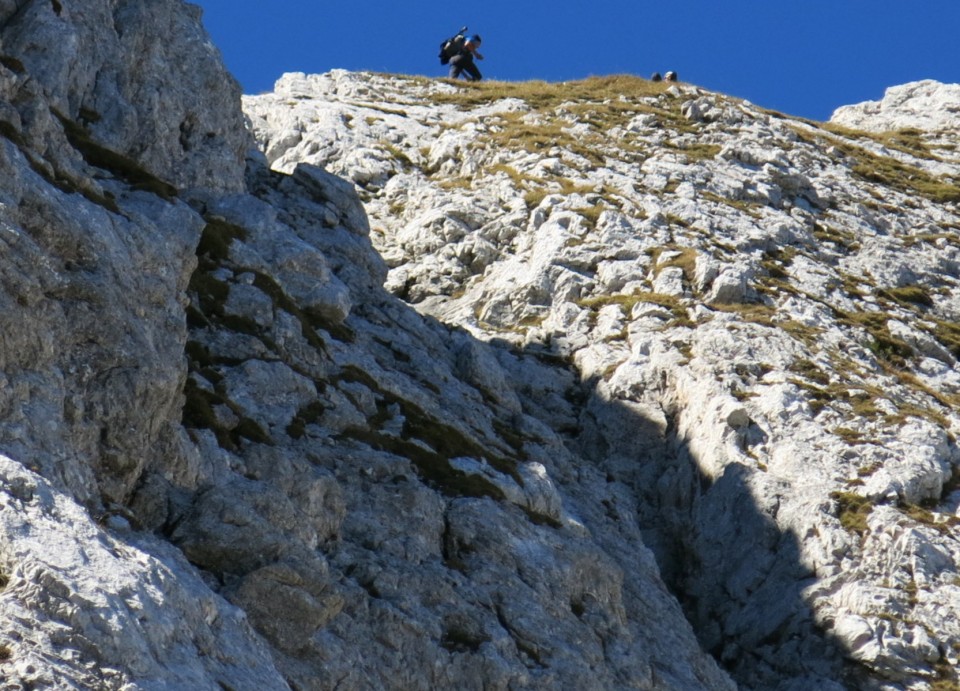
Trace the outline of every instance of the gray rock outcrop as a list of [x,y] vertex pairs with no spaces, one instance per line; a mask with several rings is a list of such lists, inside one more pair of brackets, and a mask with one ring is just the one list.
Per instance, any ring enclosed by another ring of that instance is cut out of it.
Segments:
[[955,130],[960,111],[960,84],[944,84],[931,79],[888,88],[882,99],[838,108],[832,115],[830,122],[872,132],[892,132],[907,129],[935,132],[943,130]]
[[0,411],[0,679],[2,688],[189,689],[546,688],[562,689],[921,688],[954,682],[960,645],[957,453],[958,174],[949,132],[878,137],[795,121],[696,87],[618,77],[571,83],[467,87],[421,79],[367,74],[285,75],[273,94],[243,99],[202,29],[198,8],[176,1],[0,2]]
[[[307,164],[287,175],[268,171],[244,127],[238,92],[201,29],[197,9],[179,2],[119,3],[9,3],[0,9],[2,113],[2,294],[3,298],[0,553],[0,673],[5,688],[405,688],[530,686],[732,688],[730,680],[700,647],[676,600],[665,587],[635,521],[611,516],[561,490],[556,471],[604,486],[603,474],[583,468],[556,432],[526,412],[491,346],[416,312],[382,289],[388,268],[370,244],[368,220],[353,185]],[[548,369],[561,394],[576,383]]]
[[[846,125],[887,132],[878,135],[795,120],[687,85],[656,85],[626,78],[603,78],[570,85],[517,84],[472,87],[335,71],[325,75],[285,74],[272,94],[244,98],[244,107],[272,167],[290,171],[303,162],[322,166],[358,184],[370,218],[371,238],[391,268],[385,286],[426,313],[503,349],[499,357],[525,411],[559,433],[581,468],[597,469],[607,478],[604,490],[574,481],[555,464],[544,463],[562,496],[632,514],[668,585],[679,598],[701,642],[745,688],[922,688],[954,678],[960,632],[956,626],[958,561],[957,342],[954,335],[959,191],[952,86],[923,83],[898,88],[901,118],[892,120],[868,105],[847,110],[864,114]],[[529,356],[568,362],[581,395],[565,396],[544,367],[529,373]]]

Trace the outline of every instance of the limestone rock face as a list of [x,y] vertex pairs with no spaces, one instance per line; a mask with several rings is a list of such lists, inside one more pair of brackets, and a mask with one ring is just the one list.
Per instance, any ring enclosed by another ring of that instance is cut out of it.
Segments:
[[0,442],[0,676],[10,688],[188,688],[192,689],[560,687],[733,688],[731,680],[701,648],[678,603],[664,585],[632,515],[608,516],[598,504],[566,491],[561,475],[598,488],[607,484],[601,471],[584,467],[557,430],[526,411],[514,378],[551,393],[543,404],[568,419],[579,388],[565,367],[542,366],[419,313],[383,289],[389,267],[371,244],[368,219],[354,184],[307,163],[288,173],[272,172],[249,146],[235,83],[226,76],[191,7],[178,3],[2,3],[0,187],[0,312],[3,316]]
[[11,459],[0,457],[0,525],[4,590],[0,614],[3,643],[2,677],[6,688],[217,688],[285,688],[285,683],[273,664],[269,647],[248,627],[243,610],[225,606],[181,553],[160,539],[132,531],[126,518],[114,514],[99,525],[84,508],[42,478]]
[[958,177],[949,133],[870,137],[795,121],[695,87],[618,77],[557,85],[468,85],[368,74],[285,75],[274,93],[242,101],[200,26],[198,9],[176,1],[0,2],[0,411],[0,675],[6,688],[225,689],[509,688],[606,689],[922,688],[955,680],[959,638],[957,449]]
[[[275,649],[278,669],[298,688],[449,688],[524,685],[560,687],[732,688],[732,683],[700,648],[678,604],[667,590],[632,516],[606,516],[600,507],[564,491],[559,476],[580,478],[577,485],[605,487],[600,470],[585,467],[556,431],[525,411],[509,368],[513,366],[563,395],[578,395],[568,374],[517,361],[500,364],[506,352],[421,315],[382,289],[387,270],[368,241],[366,219],[356,216],[356,193],[336,183],[330,174],[303,163],[291,177],[251,163],[248,182],[251,193],[208,201],[209,223],[198,246],[199,265],[188,290],[189,364],[184,425],[204,460],[183,504],[151,518],[156,527],[176,523],[169,537],[193,563],[216,577],[222,596],[247,611],[252,625]],[[321,308],[285,272],[312,261],[309,276],[330,276],[324,290],[344,309]],[[300,261],[291,265],[277,246],[300,247]]]
[[[132,119],[127,129],[115,127],[104,138],[93,132],[91,105],[83,100],[100,89],[118,88],[134,79],[149,80],[133,60],[107,50],[118,41],[114,24],[102,16],[109,3],[71,4],[32,3],[5,11],[2,33],[3,138],[0,142],[3,177],[2,242],[3,321],[4,423],[1,434],[6,452],[34,468],[85,503],[126,501],[145,466],[180,453],[180,388],[186,374],[182,359],[185,328],[182,297],[195,263],[194,248],[204,221],[175,195],[175,188],[161,177],[196,184],[193,173],[172,175],[171,161],[183,155],[176,135],[150,128],[157,110],[133,116],[138,106],[127,104]],[[222,168],[228,178],[243,179],[236,163],[223,167],[199,156],[196,164]],[[150,151],[127,151],[123,139],[150,142]],[[218,123],[224,130],[239,119],[234,114]],[[152,31],[145,26],[125,33],[126,38]],[[185,10],[178,4],[170,4],[168,19]],[[212,79],[223,72],[215,63],[205,73]],[[110,97],[117,109],[126,102]],[[176,72],[165,76],[173,84]]]
[[[190,484],[202,460],[181,426],[186,376],[186,290],[197,264],[196,247],[206,222],[176,187],[200,186],[212,195],[243,187],[243,154],[250,141],[238,109],[238,89],[219,64],[193,10],[179,2],[141,3],[80,2],[72,3],[2,3],[0,78],[0,313],[2,317],[0,400],[2,597],[0,601],[0,677],[8,688],[159,688],[286,687],[270,650],[241,609],[231,606],[167,540],[148,531],[128,505],[139,497],[142,515],[161,514]],[[191,116],[203,129],[195,147],[180,125]],[[208,101],[199,103],[193,78],[208,85]]]
[[[238,189],[242,184],[242,162],[250,143],[237,107],[240,87],[219,62],[219,55],[200,25],[200,8],[175,0],[154,2],[79,0],[75,2],[5,2],[0,5],[0,31],[5,59],[0,77],[6,104],[0,115],[52,162],[72,150],[58,150],[58,119],[68,120],[67,132],[94,166],[123,168],[130,176],[149,174],[179,188],[198,186],[216,189]],[[58,168],[70,165],[64,161],[57,161]]]
[[[472,461],[454,464],[493,483],[498,497],[561,520],[571,509],[609,555],[611,534],[594,509],[636,526],[703,645],[744,688],[916,688],[955,677],[958,645],[958,428],[957,319],[960,177],[956,156],[955,85],[920,83],[891,89],[884,102],[838,110],[834,122],[867,130],[900,132],[876,135],[794,120],[688,85],[657,85],[627,78],[596,79],[565,85],[466,85],[335,71],[324,75],[285,74],[273,93],[243,99],[257,139],[274,170],[315,164],[357,183],[370,218],[371,239],[389,266],[385,287],[426,314],[492,345],[499,368],[460,350],[458,369],[492,403],[515,410],[560,435],[540,462],[552,488],[537,505],[506,480]],[[531,429],[515,417],[512,429]]]
[[918,129],[933,132],[944,130],[955,130],[960,113],[960,84],[945,84],[932,80],[924,80],[888,88],[882,99],[839,108],[832,115],[831,122],[859,129],[876,132]]

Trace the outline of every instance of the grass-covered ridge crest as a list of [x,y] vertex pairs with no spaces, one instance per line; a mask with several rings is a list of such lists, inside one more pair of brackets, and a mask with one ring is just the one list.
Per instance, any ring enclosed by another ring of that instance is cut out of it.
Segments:
[[666,92],[668,85],[662,82],[653,82],[633,75],[621,74],[606,76],[593,76],[579,80],[556,82],[537,80],[513,82],[507,81],[456,82],[449,80],[443,81],[457,87],[453,93],[436,93],[432,97],[437,103],[450,103],[465,107],[473,107],[511,98],[524,101],[533,109],[552,109],[569,102],[635,99],[655,97]]

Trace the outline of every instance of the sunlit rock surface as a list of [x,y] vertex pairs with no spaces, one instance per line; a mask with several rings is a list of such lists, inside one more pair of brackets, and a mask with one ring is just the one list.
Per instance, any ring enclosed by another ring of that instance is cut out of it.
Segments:
[[955,681],[960,632],[957,528],[958,262],[955,142],[949,129],[912,121],[876,135],[796,120],[699,88],[619,77],[564,84],[457,84],[372,74],[284,75],[273,94],[243,98],[187,3],[0,2],[0,315],[0,674],[4,688],[226,689],[510,688],[607,689],[921,688]]
[[[273,93],[243,99],[260,146],[274,169],[292,171],[300,162],[319,166],[355,182],[369,214],[372,240],[390,267],[386,287],[427,314],[495,346],[524,410],[559,433],[581,468],[602,469],[608,486],[586,490],[546,463],[563,492],[630,513],[704,645],[744,687],[917,686],[953,675],[958,640],[957,449],[957,294],[958,246],[955,86],[926,82],[899,87],[899,120],[868,104],[838,111],[837,122],[883,133],[876,135],[794,119],[688,85],[665,87],[625,77],[566,84],[465,85],[335,71],[324,75],[285,74]],[[530,358],[565,363],[583,398],[573,399],[523,366]]]

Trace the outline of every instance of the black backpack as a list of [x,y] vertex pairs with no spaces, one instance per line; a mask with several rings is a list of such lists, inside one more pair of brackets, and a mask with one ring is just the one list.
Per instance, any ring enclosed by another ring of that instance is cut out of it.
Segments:
[[454,36],[443,41],[440,45],[440,50],[439,54],[440,64],[444,65],[448,64],[451,58],[460,52],[465,41],[465,34],[467,30],[467,26],[463,26]]

